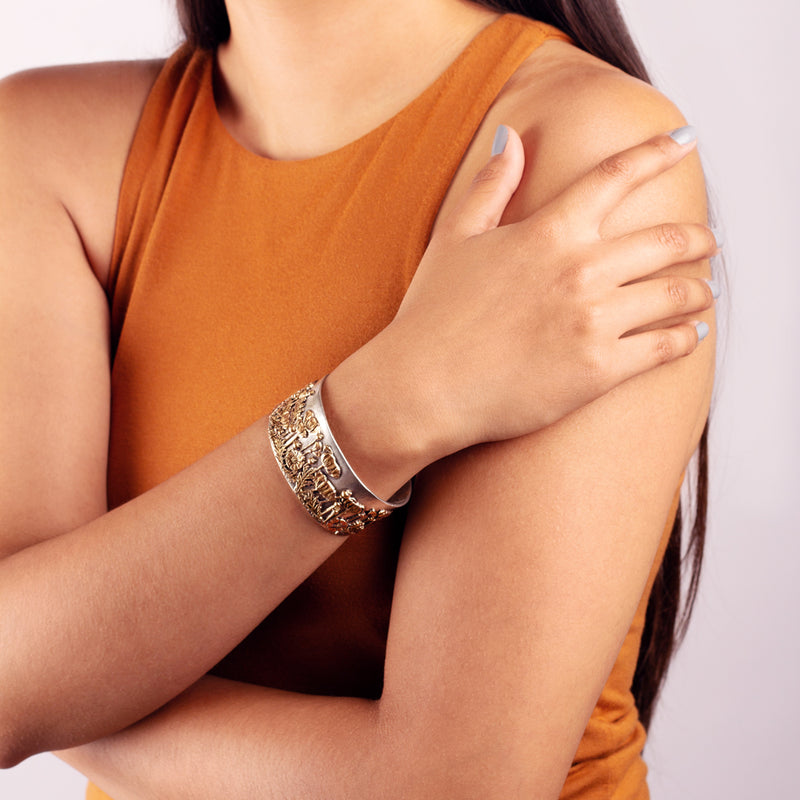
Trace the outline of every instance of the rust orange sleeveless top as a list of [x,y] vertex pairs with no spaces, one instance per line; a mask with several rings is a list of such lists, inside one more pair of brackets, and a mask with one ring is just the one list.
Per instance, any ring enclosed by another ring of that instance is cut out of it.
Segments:
[[[166,63],[147,102],[128,160],[121,190],[110,287],[113,344],[112,409],[108,490],[112,508],[148,490],[199,458],[260,417],[297,388],[326,373],[390,322],[424,251],[441,201],[481,120],[504,84],[532,51],[549,38],[567,38],[553,28],[513,15],[504,15],[481,32],[442,76],[402,111],[364,137],[332,153],[303,161],[281,162],[253,155],[231,137],[217,114],[213,93],[213,56],[183,48]],[[377,531],[354,536],[215,669],[222,676],[300,692],[375,698],[380,695],[392,589],[403,519],[400,513]],[[641,753],[645,737],[630,690],[652,577],[651,582],[577,752],[561,798],[640,800],[648,796]],[[97,800],[106,796],[92,786],[87,797]]]

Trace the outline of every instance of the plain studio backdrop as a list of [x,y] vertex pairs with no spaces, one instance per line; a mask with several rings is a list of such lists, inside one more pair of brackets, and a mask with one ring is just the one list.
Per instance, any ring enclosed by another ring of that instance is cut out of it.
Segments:
[[[800,798],[800,776],[795,765],[799,736],[800,591],[796,571],[800,558],[800,450],[798,346],[800,342],[798,231],[800,172],[797,33],[800,17],[795,0],[767,0],[753,7],[724,0],[623,0],[628,20],[659,87],[675,101],[698,131],[701,151],[726,237],[727,285],[719,306],[726,331],[721,343],[716,398],[713,411],[709,543],[699,599],[686,642],[674,661],[646,749],[653,800],[749,800],[772,797]],[[0,22],[0,76],[33,66],[71,62],[156,57],[168,54],[180,40],[171,0],[116,2],[105,0],[5,0]],[[50,755],[41,755],[0,774],[0,800],[81,800],[86,780]]]

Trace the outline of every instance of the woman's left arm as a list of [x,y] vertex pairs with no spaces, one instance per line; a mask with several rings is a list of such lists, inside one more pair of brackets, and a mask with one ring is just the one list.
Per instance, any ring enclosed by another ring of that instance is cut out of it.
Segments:
[[[704,314],[712,334],[692,355],[641,375],[548,428],[522,438],[470,448],[431,465],[418,477],[401,549],[389,635],[383,696],[379,701],[305,696],[207,678],[146,720],[109,738],[61,755],[118,800],[298,798],[557,798],[585,727],[637,608],[682,474],[700,436],[709,408],[714,362],[713,314]],[[489,115],[453,187],[457,197],[462,175],[471,175],[498,122],[507,122],[524,133],[529,167],[508,221],[528,215],[603,157],[684,122],[668,102],[631,79],[602,71],[546,109],[547,126],[532,129],[528,109],[543,105],[499,104]],[[632,194],[608,221],[608,236],[671,220],[705,222],[705,191],[698,159],[693,155]],[[688,274],[708,276],[707,261],[683,266]],[[624,161],[610,163],[619,181],[628,180]]]

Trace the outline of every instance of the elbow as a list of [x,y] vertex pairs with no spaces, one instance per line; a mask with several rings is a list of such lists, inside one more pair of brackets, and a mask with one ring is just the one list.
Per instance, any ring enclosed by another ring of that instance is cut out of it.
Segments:
[[9,698],[0,691],[0,769],[10,769],[32,756],[51,748],[42,746],[37,748],[36,743],[41,739],[36,735],[32,726],[33,720],[29,719],[17,709],[11,707]]
[[27,757],[18,755],[16,752],[11,750],[7,751],[4,747],[0,746],[0,770],[6,770],[15,767],[23,761]]
[[13,768],[30,756],[34,754],[24,746],[22,737],[16,734],[13,730],[9,731],[4,724],[0,723],[0,769],[4,770]]

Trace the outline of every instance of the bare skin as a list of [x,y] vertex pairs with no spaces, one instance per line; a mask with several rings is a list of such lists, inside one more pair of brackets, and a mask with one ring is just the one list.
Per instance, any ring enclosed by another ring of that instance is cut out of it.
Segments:
[[[409,447],[411,419],[396,420],[382,433],[397,457],[379,464],[364,443],[389,403],[380,380],[368,398],[348,391],[354,376],[373,373],[388,354],[408,357],[407,338],[415,312],[413,296],[390,328],[331,375],[328,394],[338,436],[369,483],[385,493],[434,460],[419,479],[401,553],[387,657],[385,693],[380,701],[303,697],[201,676],[340,543],[309,522],[277,472],[256,425],[167,484],[106,515],[105,456],[108,428],[107,274],[119,182],[137,117],[159,65],[141,64],[48,71],[11,80],[0,91],[0,177],[9,190],[0,197],[0,294],[16,301],[3,307],[2,346],[17,353],[0,382],[2,485],[10,488],[1,509],[0,605],[14,609],[26,597],[26,615],[4,615],[3,641],[20,642],[12,660],[1,663],[3,763],[9,764],[36,751],[102,739],[63,755],[118,799],[151,797],[555,797],[641,595],[675,488],[703,428],[713,379],[713,313],[699,282],[687,282],[686,309],[712,325],[712,335],[693,354],[636,377],[559,421],[525,436],[502,427],[507,408],[462,426],[462,440],[443,443],[424,430],[421,450]],[[520,130],[528,159],[519,189],[503,221],[525,220],[607,156],[684,123],[662,96],[565,44],[548,43],[535,52],[488,113],[439,215],[443,250],[456,239],[449,222],[486,157],[498,122]],[[265,129],[251,113],[270,84],[255,62],[256,43],[281,30],[286,58],[272,63],[285,71],[301,61],[289,21],[308,34],[308,19],[288,16],[287,5],[231,3],[257,36],[219,58],[227,89],[220,111],[234,134],[256,151],[280,158],[322,153],[374,128],[440,73],[442,64],[375,47],[340,64],[341,74],[305,76],[302,107],[280,104],[279,129]],[[593,233],[574,224],[567,239],[584,238],[598,264],[603,242],[667,222],[705,222],[704,189],[697,158],[692,155],[616,202]],[[363,67],[387,51],[404,77],[401,87],[359,85],[364,95],[391,98],[370,117],[371,104],[325,126],[343,93],[374,72]],[[491,18],[484,10],[442,0],[430,28],[451,57]],[[670,241],[669,274],[705,277],[714,247],[693,227],[685,242]],[[504,162],[495,162],[500,181],[520,167],[521,150],[512,137]],[[220,582],[235,574],[239,591],[235,602],[210,587],[209,569]],[[415,3],[407,3],[407,25],[393,28],[416,40]],[[284,29],[258,18],[266,7],[287,14]],[[313,42],[343,52],[333,27]],[[155,664],[147,686],[128,664]],[[189,688],[184,695],[147,719],[116,734]],[[218,631],[204,630],[209,609],[221,620]],[[408,408],[426,409],[422,393],[409,397]],[[435,460],[488,438],[501,440]],[[152,563],[166,564],[164,573],[152,576]],[[542,243],[553,226],[536,227]],[[684,329],[684,353],[695,348]],[[256,475],[263,493],[249,490]]]

